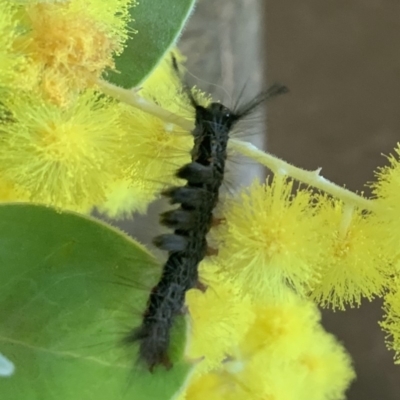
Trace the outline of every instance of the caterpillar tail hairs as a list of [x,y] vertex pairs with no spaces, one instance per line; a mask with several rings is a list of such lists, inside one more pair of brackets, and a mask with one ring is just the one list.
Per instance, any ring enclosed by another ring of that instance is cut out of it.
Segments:
[[[138,343],[138,362],[144,364],[152,373],[156,366],[161,365],[168,369],[173,366],[168,354],[171,328],[177,316],[184,313],[185,292],[192,288],[198,288],[203,291],[207,289],[198,279],[198,265],[208,254],[216,254],[207,245],[206,236],[213,224],[213,211],[218,201],[219,190],[223,180],[229,134],[237,122],[247,116],[266,100],[277,95],[287,92],[287,88],[279,84],[275,84],[266,91],[261,93],[251,101],[234,111],[215,101],[206,107],[199,104],[193,96],[189,88],[185,87],[189,99],[195,111],[195,127],[193,131],[194,144],[191,154],[192,162],[183,166],[176,172],[176,176],[188,182],[183,186],[169,188],[162,193],[172,204],[179,204],[178,208],[161,214],[160,223],[173,230],[173,233],[161,235],[154,239],[154,245],[168,252],[168,258],[163,267],[160,280],[151,291],[141,325],[133,329],[123,341],[127,344]],[[173,56],[172,62],[174,70],[179,74],[177,62]]]

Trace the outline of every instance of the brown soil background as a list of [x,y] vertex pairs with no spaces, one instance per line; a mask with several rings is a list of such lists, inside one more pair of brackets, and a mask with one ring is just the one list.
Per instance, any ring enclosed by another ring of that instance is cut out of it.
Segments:
[[[373,170],[386,162],[381,155],[390,153],[400,136],[399,108],[400,104],[400,2],[393,0],[308,0],[299,1],[278,0],[202,0],[198,5],[181,40],[181,47],[188,57],[189,66],[201,87],[212,92],[237,94],[246,82],[246,92],[255,93],[266,82],[281,81],[291,89],[289,94],[269,104],[267,129],[258,127],[261,137],[269,151],[298,166],[308,169],[322,167],[324,176],[353,190],[365,190],[363,184],[373,179]],[[393,354],[384,347],[384,336],[376,323],[381,317],[381,302],[364,303],[361,308],[344,312],[324,312],[323,320],[326,328],[337,335],[353,356],[358,377],[348,393],[348,400],[400,400],[400,367],[393,364]],[[219,85],[214,87],[209,82]]]

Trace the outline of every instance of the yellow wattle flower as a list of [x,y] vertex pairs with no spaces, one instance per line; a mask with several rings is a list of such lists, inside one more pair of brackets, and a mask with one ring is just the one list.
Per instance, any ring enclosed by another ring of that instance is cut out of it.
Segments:
[[104,200],[107,188],[121,174],[119,162],[125,156],[124,141],[125,133],[120,125],[120,108],[116,103],[89,91],[82,95],[66,108],[61,108],[35,96],[22,94],[7,99],[6,106],[13,118],[0,124],[1,135],[0,140],[0,170],[5,179],[30,194],[30,201],[86,212],[96,204]]
[[324,331],[321,327],[317,327],[310,339],[312,339],[307,347],[304,348],[297,361],[300,365],[301,369],[304,373],[303,398],[309,400],[346,400],[345,392],[350,382],[356,377],[350,357],[334,336]]
[[395,363],[400,365],[400,285],[399,276],[393,278],[393,281],[391,287],[391,291],[385,296],[385,300],[384,307],[385,315],[384,319],[380,324],[383,329],[387,334],[386,341],[387,347],[395,352]]
[[159,197],[162,190],[173,185],[181,185],[183,181],[175,177],[176,171],[183,165],[190,162],[190,150],[193,145],[193,137],[178,127],[164,122],[157,118],[142,111],[120,104],[121,116],[118,124],[124,127],[126,138],[124,142],[124,170],[121,174],[124,178],[115,182],[109,188],[104,202],[98,204],[99,211],[110,217],[119,219],[131,215],[135,212],[145,213],[150,202]]
[[[172,123],[167,123],[152,115],[135,108],[121,104],[121,125],[125,128],[127,135],[125,150],[128,156],[123,179],[116,182],[110,188],[105,202],[99,205],[98,209],[109,217],[119,219],[131,215],[135,212],[145,213],[149,203],[159,197],[162,190],[172,185],[182,185],[183,181],[175,177],[176,171],[182,166],[191,161],[191,150],[193,146],[193,135]],[[150,101],[156,101],[160,106],[189,120],[194,120],[195,111],[190,103],[182,81],[172,67],[171,55],[169,52],[143,84],[139,92],[142,97]],[[205,103],[209,101],[203,93],[196,91],[195,94],[200,102]],[[174,55],[181,59],[181,55],[175,50]],[[133,200],[130,196],[134,196]]]
[[376,235],[380,242],[384,242],[388,247],[388,253],[390,253],[392,262],[396,263],[400,255],[400,252],[398,244],[400,240],[400,231],[399,229],[400,219],[400,143],[399,142],[394,150],[395,154],[388,156],[389,165],[379,168],[376,173],[377,180],[370,185],[376,198],[374,200],[377,209],[376,216],[380,223],[380,226],[377,226]]
[[25,89],[38,90],[54,103],[64,106],[74,99],[78,92],[94,86],[97,80],[107,68],[114,68],[113,56],[122,52],[124,40],[128,37],[126,23],[129,17],[128,10],[129,5],[135,4],[135,0],[71,0],[60,2],[30,2],[20,7],[20,28],[25,32],[19,39],[19,48],[26,56],[28,60],[28,65],[21,77]]
[[298,357],[301,351],[309,345],[309,338],[313,333],[320,320],[320,314],[314,304],[309,301],[303,300],[296,296],[288,289],[281,288],[287,293],[284,297],[284,301],[278,301],[269,303],[259,302],[253,305],[253,311],[257,317],[253,326],[248,332],[245,339],[241,345],[241,353],[243,358],[252,357],[261,349],[266,352],[272,357],[282,357],[286,360],[294,359]]
[[186,355],[190,359],[201,359],[198,371],[202,373],[217,367],[222,363],[229,353],[243,337],[254,320],[254,314],[249,296],[244,296],[238,286],[226,280],[225,276],[219,272],[216,266],[208,262],[203,261],[200,266],[200,279],[206,288],[204,292],[198,289],[191,289],[186,294],[186,303],[190,317],[190,333]]
[[217,367],[205,373],[203,371],[194,375],[181,399],[196,400],[204,398],[242,400],[252,399],[285,400],[343,400],[345,391],[354,377],[354,373],[349,356],[338,342],[319,326],[319,314],[315,305],[308,301],[300,299],[289,292],[284,301],[271,304],[255,304],[253,309],[255,317],[247,332],[227,356],[226,360]]
[[322,227],[319,231],[319,240],[325,250],[323,259],[317,267],[319,278],[312,289],[311,297],[321,305],[334,308],[344,309],[346,305],[360,306],[362,298],[371,299],[382,294],[387,283],[390,270],[390,256],[386,242],[379,234],[381,224],[377,216],[366,213],[357,209],[353,210],[338,200],[320,202],[321,206],[318,212],[318,218],[321,222]]
[[271,183],[263,185],[256,181],[247,189],[240,193],[238,198],[226,201],[222,210],[224,221],[215,231],[214,237],[219,243],[217,261],[231,279],[240,281],[245,292],[250,294],[256,299],[279,298],[282,293],[283,284],[287,283],[301,293],[311,282],[314,277],[313,266],[318,263],[321,257],[321,250],[318,238],[319,222],[314,218],[312,204],[312,193],[300,189],[296,194],[292,196],[293,182],[277,175]]

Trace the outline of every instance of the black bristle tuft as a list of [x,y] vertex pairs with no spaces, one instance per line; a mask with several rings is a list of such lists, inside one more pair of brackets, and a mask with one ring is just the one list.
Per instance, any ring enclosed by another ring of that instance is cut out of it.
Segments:
[[287,87],[279,83],[276,83],[271,86],[265,91],[263,91],[257,95],[254,99],[242,106],[236,111],[236,114],[239,119],[243,119],[257,109],[261,104],[270,99],[279,95],[287,93],[289,91]]
[[180,209],[176,209],[178,210],[173,210],[165,212],[160,215],[160,223],[172,229],[177,229],[187,231],[196,227],[196,222],[195,213]]
[[186,179],[189,184],[208,184],[212,183],[213,179],[213,170],[211,166],[205,166],[197,162],[193,162],[188,164],[187,164],[182,167],[177,171],[176,176],[182,179]]
[[158,236],[154,238],[153,243],[154,245],[163,250],[171,252],[182,252],[187,248],[188,240],[186,237],[180,235],[174,234],[164,234]]
[[182,187],[173,187],[161,192],[164,196],[169,198],[171,204],[175,204],[179,203],[187,207],[194,208],[199,207],[206,198],[208,192],[200,188]]

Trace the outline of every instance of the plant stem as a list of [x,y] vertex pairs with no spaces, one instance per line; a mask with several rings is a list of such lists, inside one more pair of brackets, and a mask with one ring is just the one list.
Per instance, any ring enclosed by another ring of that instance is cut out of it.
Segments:
[[295,167],[284,161],[255,147],[253,144],[235,139],[230,139],[229,143],[231,148],[239,153],[244,155],[268,167],[272,172],[287,175],[299,181],[319,189],[349,204],[368,210],[373,210],[375,205],[373,201],[356,194],[349,190],[337,185],[320,175],[321,168],[314,171],[308,171]]
[[[275,174],[281,174],[289,176],[299,181],[321,190],[353,206],[357,206],[363,209],[369,210],[373,210],[375,205],[373,201],[365,198],[350,191],[331,182],[320,175],[321,168],[314,171],[307,171],[296,167],[278,158],[259,149],[251,143],[245,142],[235,139],[230,139],[229,143],[229,147],[239,153],[248,157],[269,168]],[[192,122],[168,111],[156,104],[140,96],[137,89],[125,89],[117,86],[105,81],[101,80],[97,82],[104,93],[145,112],[155,116],[168,123],[174,124],[188,131],[192,131],[194,127]]]
[[134,88],[132,89],[125,89],[112,84],[103,80],[99,80],[97,83],[104,93],[118,100],[141,110],[147,113],[155,116],[168,123],[174,124],[181,127],[185,130],[191,131],[194,127],[192,122],[168,111],[156,104],[138,95],[138,90]]

